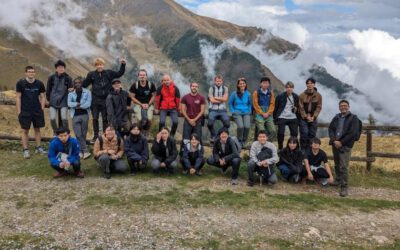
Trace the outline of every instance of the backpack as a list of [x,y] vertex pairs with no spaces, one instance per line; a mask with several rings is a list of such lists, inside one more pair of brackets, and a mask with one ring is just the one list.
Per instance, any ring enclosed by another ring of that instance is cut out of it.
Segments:
[[[104,142],[102,136],[100,136],[98,137],[100,146],[100,150],[103,150],[103,144]],[[117,136],[117,140],[118,148],[120,148],[121,142],[121,137]]]
[[241,152],[242,146],[237,137],[236,136],[232,136],[230,137],[232,141],[233,141],[236,148],[239,153]]
[[359,141],[360,137],[361,137],[363,125],[362,122],[356,115],[351,115],[353,116],[352,119],[357,119],[358,123],[358,130],[356,135],[355,136],[355,141]]
[[263,161],[267,159],[272,158],[273,154],[272,150],[271,149],[267,147],[263,147],[259,153],[258,153],[256,157],[257,157],[258,161]]

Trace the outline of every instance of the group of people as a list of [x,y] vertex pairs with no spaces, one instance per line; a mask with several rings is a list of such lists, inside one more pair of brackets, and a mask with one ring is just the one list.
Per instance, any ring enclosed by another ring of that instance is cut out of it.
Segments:
[[[329,166],[326,153],[320,148],[321,142],[316,136],[319,115],[322,108],[322,98],[315,87],[316,81],[312,78],[306,79],[306,90],[298,96],[293,91],[295,85],[291,82],[286,83],[284,92],[275,97],[271,89],[271,80],[267,77],[262,77],[258,88],[251,94],[247,88],[246,78],[238,78],[235,91],[230,93],[221,75],[215,76],[213,85],[209,89],[207,98],[199,94],[199,84],[194,82],[190,84],[190,92],[181,98],[180,91],[169,75],[162,75],[161,84],[158,88],[148,80],[146,70],[139,70],[137,81],[133,82],[128,91],[123,90],[120,78],[125,72],[126,61],[122,59],[119,72],[104,68],[104,59],[96,58],[94,65],[96,69],[88,73],[85,79],[78,77],[73,80],[65,71],[66,65],[61,59],[55,63],[55,73],[48,78],[47,89],[40,80],[35,79],[35,69],[28,65],[25,70],[26,78],[19,81],[16,86],[17,97],[16,102],[18,117],[23,132],[22,136],[23,156],[29,159],[28,134],[32,123],[34,129],[36,146],[35,152],[45,154],[47,153],[41,145],[40,128],[45,126],[43,111],[47,102],[49,106],[50,122],[55,136],[50,143],[48,153],[49,163],[56,171],[55,177],[60,177],[72,172],[79,177],[85,177],[80,168],[81,160],[91,157],[86,142],[90,112],[92,114],[94,136],[92,140],[94,157],[98,162],[105,178],[111,178],[112,171],[125,172],[129,169],[132,174],[146,168],[149,158],[148,138],[154,114],[160,114],[158,130],[151,147],[151,167],[154,172],[166,171],[171,174],[175,173],[178,165],[178,157],[184,172],[193,175],[201,175],[204,164],[215,166],[225,172],[232,166],[231,185],[237,185],[241,161],[240,150],[247,145],[252,118],[256,125],[256,137],[250,148],[250,159],[247,165],[249,186],[253,186],[255,182],[255,172],[263,183],[273,184],[279,181],[274,171],[274,165],[278,168],[283,178],[292,182],[303,182],[307,179],[314,180],[323,186],[330,184],[340,185],[340,196],[348,196],[348,166],[353,145],[359,138],[361,129],[359,119],[349,111],[349,102],[343,99],[339,103],[340,113],[333,118],[329,128],[329,135],[334,157],[336,181]],[[202,128],[205,123],[205,109],[208,101],[208,119],[207,126],[210,132],[210,142],[212,146],[212,154],[207,159],[204,154]],[[177,130],[179,113],[184,117],[181,146],[179,152],[174,138]],[[236,136],[230,136],[229,131],[231,118],[228,112],[228,108],[237,127]],[[75,138],[71,137],[67,118],[68,108],[72,121]],[[290,134],[286,147],[283,147],[286,126],[289,126]],[[136,121],[133,124],[130,114],[132,103]],[[219,119],[222,123],[222,128],[217,131],[214,124]],[[167,116],[171,118],[171,130],[165,126]],[[101,113],[103,133],[100,134],[99,123]],[[272,143],[276,138],[278,142],[278,148]],[[125,154],[128,164],[122,159]],[[301,140],[297,139],[299,130]]]

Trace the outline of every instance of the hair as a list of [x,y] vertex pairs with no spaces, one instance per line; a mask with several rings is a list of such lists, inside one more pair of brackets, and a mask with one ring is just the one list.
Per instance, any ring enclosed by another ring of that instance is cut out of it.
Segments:
[[190,139],[193,139],[194,138],[200,142],[200,138],[198,134],[197,133],[193,133],[190,135]]
[[129,131],[130,131],[135,128],[138,128],[141,132],[141,130],[140,126],[136,123],[133,123],[130,127]]
[[296,149],[300,148],[299,147],[299,141],[297,137],[292,136],[290,137],[289,138],[287,142],[287,148],[289,145],[289,143],[295,143],[297,145]]
[[63,60],[58,60],[54,65],[55,69],[56,68],[60,66],[64,66],[62,67],[66,68],[66,66],[65,62],[61,61]]
[[219,130],[218,135],[219,136],[223,133],[227,133],[229,136],[229,130],[227,128],[223,127]]
[[310,144],[310,145],[314,143],[314,144],[318,144],[321,145],[321,140],[319,138],[315,137],[311,139]]
[[34,70],[36,69],[32,66],[29,65],[25,67],[25,72],[27,72],[29,70]]
[[190,82],[190,86],[191,88],[193,84],[198,84],[198,85],[200,84],[196,82],[192,82],[191,84]]
[[245,89],[246,92],[247,88],[247,82],[245,78],[244,77],[240,77],[237,81],[237,89],[236,91],[238,96],[241,96],[242,95],[240,91],[239,86],[238,86],[241,81],[242,81],[246,84]]
[[100,58],[96,58],[94,61],[94,66],[96,66],[100,64],[104,64],[103,65],[105,64],[105,60],[104,59],[99,57]]
[[76,81],[80,81],[82,84],[83,78],[80,76],[76,77],[73,81],[74,84]]
[[348,101],[344,99],[339,101],[339,105],[343,103],[347,103],[347,105],[351,105],[349,103],[349,101]]
[[139,76],[140,71],[141,72],[145,72],[147,77],[147,71],[144,69],[140,69],[137,74]]
[[260,83],[264,81],[268,81],[266,82],[271,83],[271,81],[269,77],[263,77],[260,79]]
[[68,128],[62,127],[58,127],[60,128],[57,128],[55,132],[57,136],[61,134],[68,133],[66,134],[70,134],[70,130]]
[[262,134],[266,135],[268,138],[268,135],[266,131],[264,130],[260,130],[259,132],[258,130],[257,137]]
[[310,80],[314,85],[316,82],[317,81],[313,78],[311,77],[306,80],[306,85]]
[[285,88],[286,87],[294,88],[294,83],[290,81],[289,81],[285,84]]
[[115,128],[111,125],[109,125],[109,127],[108,125],[104,131],[108,129],[115,131]]
[[224,80],[223,79],[222,75],[218,74],[214,77],[214,82],[217,78],[218,79]]
[[170,129],[167,127],[165,126],[161,128],[160,131],[165,130],[169,131],[167,132],[170,133]]

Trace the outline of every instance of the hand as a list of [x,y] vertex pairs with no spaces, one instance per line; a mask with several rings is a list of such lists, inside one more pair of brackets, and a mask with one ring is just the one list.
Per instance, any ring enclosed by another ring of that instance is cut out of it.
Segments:
[[312,174],[310,174],[312,173],[308,174],[307,179],[311,181],[315,179],[314,178]]
[[335,147],[336,148],[338,149],[342,147],[342,143],[339,141],[335,141],[333,142]]
[[120,61],[121,64],[126,64],[126,61],[123,57]]
[[333,176],[332,176],[328,179],[328,183],[333,183],[334,181]]
[[76,108],[76,109],[80,109],[80,103],[77,103]]
[[269,116],[269,114],[268,113],[264,113],[262,116],[264,117],[262,118],[268,118]]
[[161,162],[160,166],[161,168],[165,168],[166,166],[167,165],[163,162]]
[[219,161],[220,166],[224,166],[225,164],[225,160],[222,158],[220,158]]
[[107,150],[107,152],[109,155],[113,155],[117,152],[114,150]]
[[193,119],[189,119],[188,121],[191,126],[194,127],[196,126],[196,121]]
[[154,112],[155,114],[159,114],[160,110],[159,112],[159,109],[155,109]]
[[262,160],[262,167],[268,167],[269,165],[267,161],[268,160],[264,160],[263,162]]
[[156,136],[156,140],[158,144],[159,143],[161,139],[161,132],[158,132]]
[[64,169],[65,166],[63,165],[66,163],[62,162],[59,164],[59,168]]
[[112,154],[111,156],[110,154],[110,159],[115,160],[119,159],[118,158],[118,155],[114,154]]
[[150,107],[149,106],[148,104],[141,104],[141,107],[146,110]]

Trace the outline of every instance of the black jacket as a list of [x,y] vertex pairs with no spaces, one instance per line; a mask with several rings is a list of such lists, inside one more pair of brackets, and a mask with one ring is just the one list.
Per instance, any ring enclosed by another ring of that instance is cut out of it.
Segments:
[[[273,115],[274,120],[278,119],[285,107],[288,100],[287,99],[287,93],[285,92],[283,92],[276,97],[275,102],[275,106],[274,110]],[[296,116],[298,117],[299,103],[299,98],[297,94],[293,93],[292,93],[294,104],[294,105],[296,108]]]
[[132,134],[130,134],[124,141],[124,150],[126,155],[128,159],[136,159],[141,158],[142,161],[147,162],[149,158],[149,153],[147,140],[143,135],[139,135],[136,140],[134,139]]
[[237,149],[234,141],[229,137],[228,138],[225,148],[225,153],[223,153],[221,145],[220,139],[218,138],[214,145],[213,150],[213,157],[215,161],[219,161],[219,159],[223,158],[226,160],[224,161],[229,161],[235,158],[240,158],[240,155]]
[[202,145],[200,143],[198,146],[196,150],[195,151],[191,151],[191,146],[190,142],[185,145],[184,144],[181,160],[185,166],[185,167],[189,167],[191,166],[195,168],[196,169],[200,168],[200,167],[204,161],[204,149]]
[[57,75],[57,73],[56,73],[49,76],[47,83],[46,93],[46,97],[49,102],[49,106],[56,108],[68,107],[67,103],[68,91],[69,88],[73,88],[72,78],[66,73],[60,74],[62,75]]
[[117,91],[112,91],[107,97],[106,101],[107,113],[107,118],[109,122],[113,127],[117,129],[121,127],[124,123],[128,122],[128,115],[127,106],[130,106],[131,102],[131,100],[128,93],[125,91],[121,89],[120,91],[116,92]]
[[342,114],[337,114],[332,120],[329,126],[329,139],[330,137],[329,144],[332,145],[334,140],[338,140],[340,141],[343,147],[345,147],[352,148],[357,138],[358,133],[359,129],[359,124],[357,116],[349,112],[346,116],[345,119],[343,126],[343,130],[342,134],[340,138],[336,138],[336,133],[339,121],[339,116]]
[[281,151],[280,156],[279,162],[277,164],[278,166],[283,164],[288,166],[291,170],[297,173],[300,173],[302,168],[303,160],[304,162],[305,157],[301,150],[291,150],[288,146]]
[[[158,144],[156,139],[154,140],[152,146],[151,151],[155,158],[159,160],[161,162],[165,162],[166,165],[170,165],[173,161],[175,161],[178,155],[178,153],[176,145],[175,140],[169,137],[167,140],[166,147],[163,142],[162,138]],[[166,150],[168,148],[169,155],[167,158],[166,154]]]
[[104,103],[104,101],[112,89],[111,81],[116,78],[120,77],[124,74],[125,70],[125,64],[121,64],[118,72],[111,70],[104,70],[101,72],[96,71],[92,71],[87,74],[87,76],[83,82],[83,87],[87,88],[90,85],[92,85],[92,92],[93,102],[98,103]]

